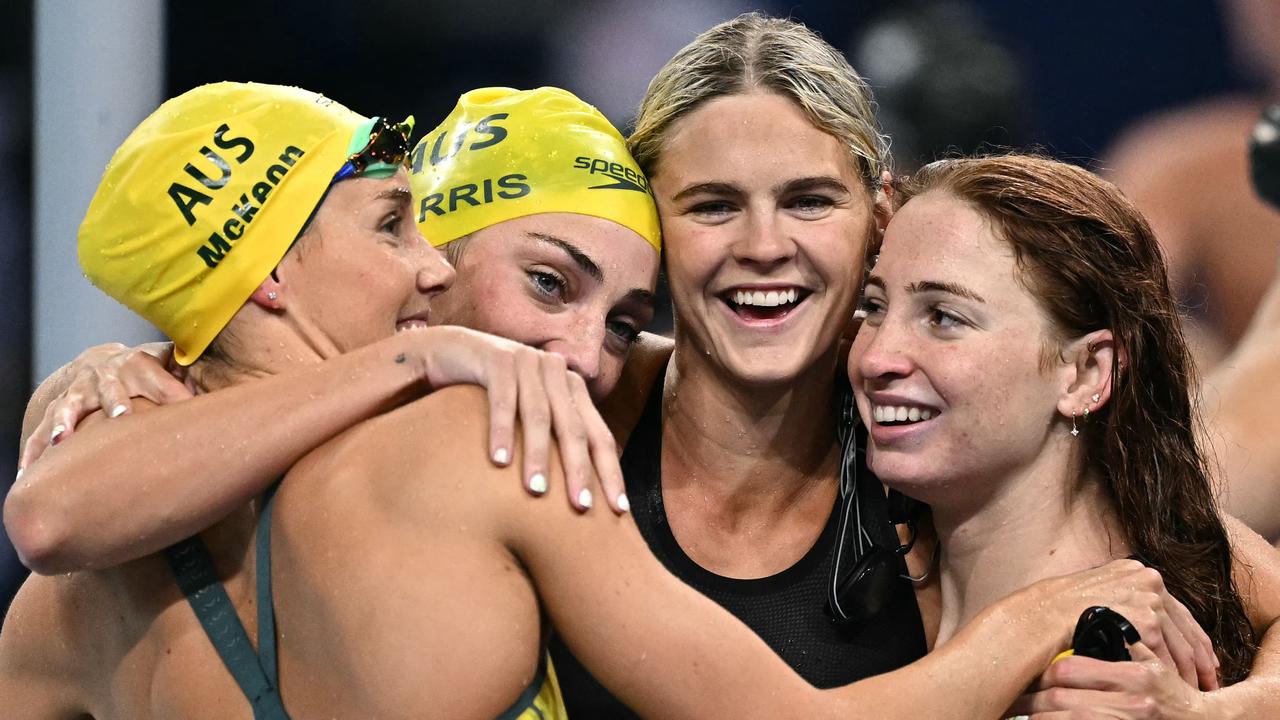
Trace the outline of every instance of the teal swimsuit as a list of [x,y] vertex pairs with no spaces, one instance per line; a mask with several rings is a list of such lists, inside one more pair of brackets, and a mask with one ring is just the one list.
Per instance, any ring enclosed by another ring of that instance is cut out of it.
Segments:
[[[271,580],[270,521],[277,484],[266,493],[264,507],[258,522],[256,542],[256,588],[258,608],[259,649],[255,651],[222,583],[218,579],[217,570],[205,545],[198,536],[177,543],[164,552],[178,584],[223,662],[250,703],[255,720],[289,720],[279,690],[277,643]],[[512,707],[499,716],[499,720],[524,717],[547,718],[555,717],[547,708],[546,695],[554,689],[554,700],[559,703],[559,691],[544,656],[533,682]]]

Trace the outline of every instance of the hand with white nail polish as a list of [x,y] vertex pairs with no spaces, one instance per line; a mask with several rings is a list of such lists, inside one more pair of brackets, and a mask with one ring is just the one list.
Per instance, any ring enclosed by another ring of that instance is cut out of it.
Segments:
[[97,411],[104,411],[111,418],[118,418],[131,412],[133,398],[145,398],[158,406],[191,398],[192,392],[168,365],[172,347],[166,343],[155,343],[132,348],[113,342],[88,349],[44,384],[29,404],[24,421],[24,440],[19,465],[26,468],[51,446],[59,444],[73,433],[86,417]]
[[595,487],[601,488],[615,513],[625,513],[624,486],[614,438],[595,407],[584,380],[569,369],[562,357],[489,334],[453,326],[441,326],[398,335],[398,341],[409,344],[406,356],[414,358],[429,391],[456,384],[473,384],[485,387],[489,398],[489,454],[493,463],[503,467],[515,459],[516,423],[519,419],[522,474],[530,494],[546,494],[551,441],[554,437],[566,480],[566,492],[572,506],[580,510],[589,510]]

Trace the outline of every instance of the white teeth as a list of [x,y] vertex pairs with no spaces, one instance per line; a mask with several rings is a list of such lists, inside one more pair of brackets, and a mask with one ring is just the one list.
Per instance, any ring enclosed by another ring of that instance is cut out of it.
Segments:
[[794,289],[779,291],[749,291],[739,290],[735,292],[734,299],[735,304],[768,307],[775,307],[796,302],[798,295],[798,290]]
[[874,421],[878,423],[897,422],[917,422],[931,419],[935,415],[934,411],[918,407],[898,406],[885,406],[873,405],[872,410]]

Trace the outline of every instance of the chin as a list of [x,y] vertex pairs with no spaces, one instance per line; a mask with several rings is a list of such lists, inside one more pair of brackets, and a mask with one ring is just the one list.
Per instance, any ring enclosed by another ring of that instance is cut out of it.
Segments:
[[918,457],[906,457],[898,453],[890,453],[888,458],[885,453],[877,453],[874,447],[869,447],[867,466],[880,482],[886,486],[914,499],[932,505],[945,498],[947,488],[956,481],[952,474],[932,463],[923,461]]
[[[760,347],[740,349],[729,348],[721,351],[721,365],[729,376],[736,382],[743,385],[763,388],[794,385],[815,368],[819,358],[807,353],[803,355],[788,348]],[[796,347],[807,347],[797,343]]]

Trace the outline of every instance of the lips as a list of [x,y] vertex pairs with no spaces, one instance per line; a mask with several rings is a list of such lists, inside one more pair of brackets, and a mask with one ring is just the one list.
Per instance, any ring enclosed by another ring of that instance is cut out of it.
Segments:
[[806,301],[811,292],[798,286],[783,285],[773,286],[743,286],[732,288],[720,294],[720,298],[736,316],[751,323],[783,320]]
[[413,315],[407,316],[397,320],[396,325],[396,331],[399,332],[408,330],[421,329],[429,327],[428,319],[429,313],[423,312]]

